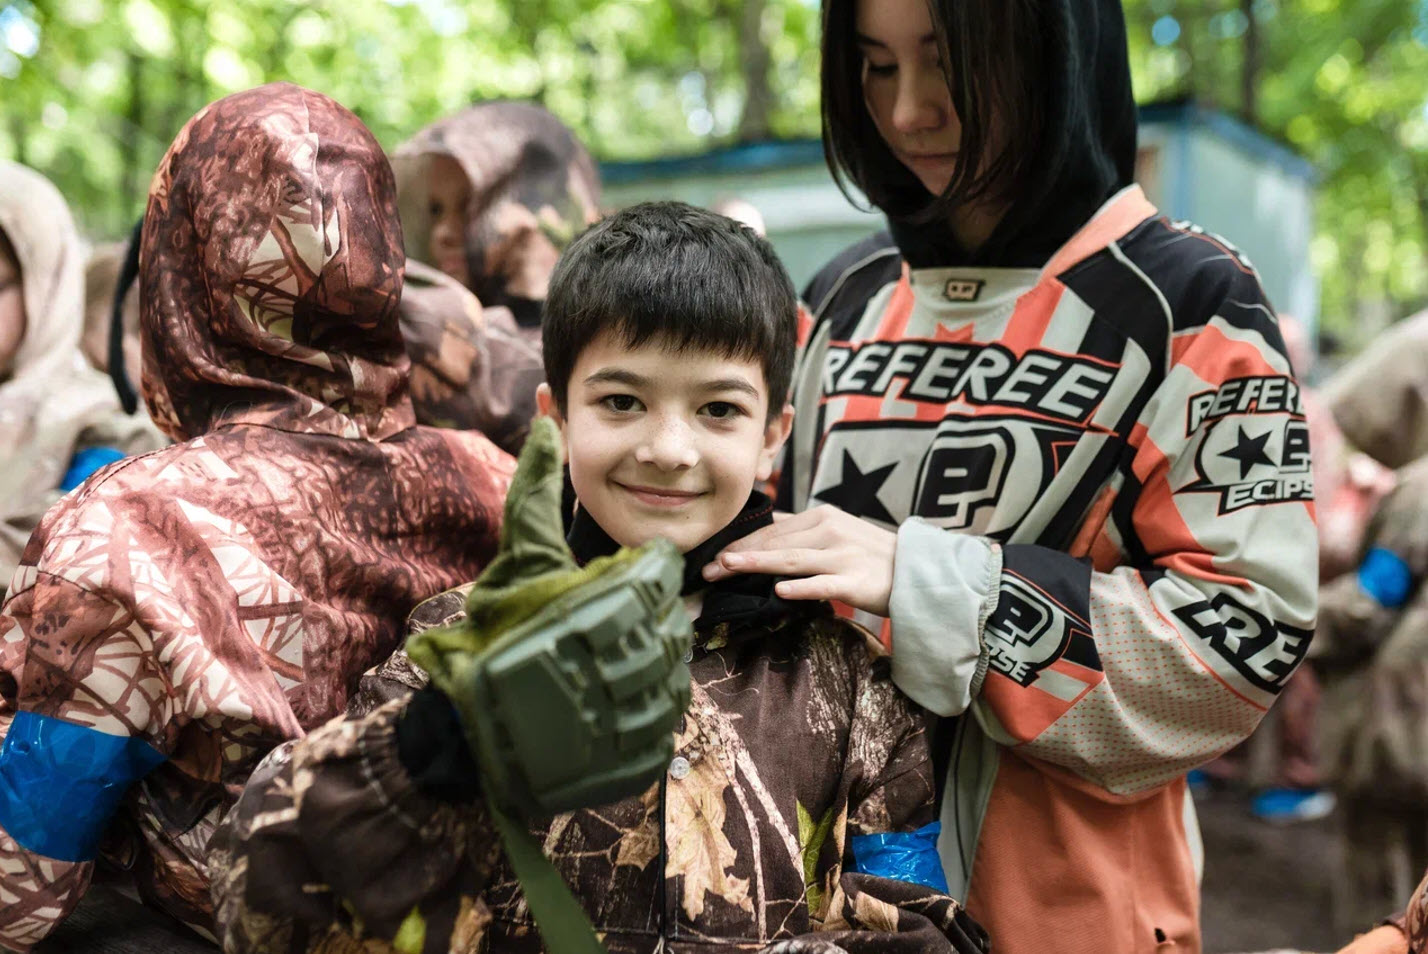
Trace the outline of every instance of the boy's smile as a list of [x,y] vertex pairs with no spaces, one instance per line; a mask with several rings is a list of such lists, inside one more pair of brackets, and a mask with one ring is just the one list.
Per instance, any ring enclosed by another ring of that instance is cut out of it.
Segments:
[[546,384],[540,388],[539,407],[560,423],[572,480],[579,503],[614,540],[624,546],[636,546],[663,535],[685,553],[723,528],[740,512],[756,482],[767,479],[791,421],[791,408],[768,419],[769,396],[761,365],[757,360],[727,357],[716,352],[669,349],[657,340],[631,349],[615,334],[604,332],[579,354],[568,383],[565,414],[560,413]]

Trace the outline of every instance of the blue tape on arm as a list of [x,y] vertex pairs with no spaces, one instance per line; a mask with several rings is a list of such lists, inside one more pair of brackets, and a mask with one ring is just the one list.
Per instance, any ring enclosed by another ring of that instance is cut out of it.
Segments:
[[17,713],[0,749],[0,827],[25,850],[61,861],[77,862],[93,860],[103,833],[128,787],[163,762],[166,757],[141,738],[113,735],[51,717],[24,711]]
[[66,493],[78,486],[101,467],[122,459],[126,455],[116,448],[104,446],[84,448],[76,452],[59,486],[60,490]]
[[941,829],[941,822],[934,822],[912,832],[897,832],[855,836],[850,839],[850,846],[853,856],[853,871],[926,886],[945,893],[948,886],[937,849],[937,842]]
[[1407,563],[1394,552],[1385,548],[1376,547],[1368,551],[1358,570],[1357,576],[1360,587],[1383,607],[1393,609],[1403,606],[1407,601],[1412,589],[1413,575]]

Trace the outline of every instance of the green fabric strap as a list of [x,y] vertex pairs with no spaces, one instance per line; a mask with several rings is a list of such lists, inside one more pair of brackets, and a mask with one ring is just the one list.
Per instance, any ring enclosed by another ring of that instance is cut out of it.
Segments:
[[607,954],[584,911],[556,869],[543,853],[540,845],[525,827],[509,818],[492,800],[488,799],[489,810],[512,868],[520,883],[525,899],[549,954]]

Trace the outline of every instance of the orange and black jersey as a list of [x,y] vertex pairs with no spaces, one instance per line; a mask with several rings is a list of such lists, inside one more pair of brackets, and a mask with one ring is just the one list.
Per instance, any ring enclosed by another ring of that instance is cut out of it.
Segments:
[[[1183,822],[1183,773],[1247,737],[1307,650],[1315,612],[1316,549],[1307,425],[1276,320],[1249,261],[1228,243],[1189,224],[1165,219],[1133,185],[1113,196],[1042,268],[910,268],[887,234],[853,247],[817,276],[805,294],[810,314],[792,396],[797,415],[780,477],[780,504],[793,510],[829,503],[899,532],[890,620],[866,619],[890,640],[898,684],[925,707],[959,719],[943,811],[943,856],[950,880],[1001,947],[1022,950],[1030,922],[999,896],[1032,866],[1047,866],[1047,842],[1080,845],[1083,855],[1062,874],[1112,906],[1062,914],[1087,925],[1087,950],[1131,950],[1154,929],[1192,949],[1198,945],[1192,849]],[[1073,792],[1103,807],[1137,805],[1150,836],[1182,845],[1142,865],[1113,851],[1129,823],[1123,812],[1065,811]],[[1008,797],[1024,807],[1037,801],[1025,786],[1053,794],[1044,818],[1001,813]],[[1110,902],[1117,891],[1161,900],[1141,906]],[[1124,929],[1127,942],[1102,943]]]

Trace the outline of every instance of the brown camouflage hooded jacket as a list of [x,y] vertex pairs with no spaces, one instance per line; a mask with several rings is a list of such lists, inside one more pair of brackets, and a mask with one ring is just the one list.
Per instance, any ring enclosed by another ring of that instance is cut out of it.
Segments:
[[[892,685],[886,658],[858,625],[833,617],[824,606],[793,608],[772,596],[770,577],[750,577],[705,589],[690,665],[694,689],[667,774],[641,797],[564,815],[532,830],[581,903],[611,954],[740,950],[809,954],[986,951],[985,935],[952,898],[933,887],[852,870],[854,837],[871,833],[906,833],[933,820],[934,787],[923,713]],[[366,680],[353,713],[276,752],[258,771],[215,841],[215,895],[221,938],[229,952],[382,951],[534,953],[544,950],[517,881],[501,851],[483,802],[440,796],[415,782],[399,751],[397,722],[427,677],[400,653]],[[424,602],[412,616],[414,631],[454,621],[462,614],[463,589]],[[687,586],[718,548],[768,521],[767,507],[758,521],[731,524],[732,536],[717,537],[687,560]]]
[[0,620],[0,942],[23,950],[45,935],[78,902],[99,856],[130,871],[141,896],[199,927],[211,923],[207,839],[266,752],[342,713],[361,674],[397,648],[407,614],[419,601],[477,575],[491,555],[511,460],[480,435],[414,427],[397,312],[404,262],[392,172],[376,141],[355,116],[326,97],[283,83],[229,96],[203,110],[182,129],[154,178],[143,233],[143,389],[155,422],[179,444],[106,467],[47,514],[28,544]]

